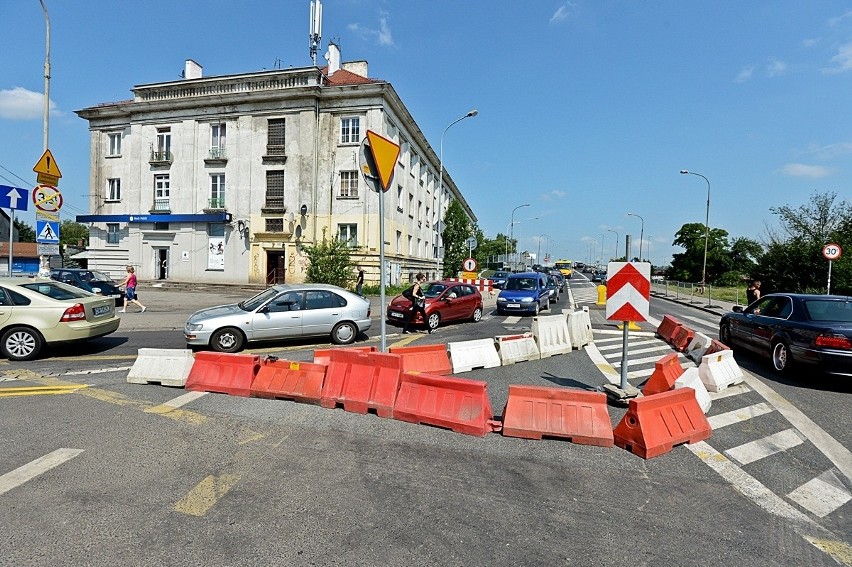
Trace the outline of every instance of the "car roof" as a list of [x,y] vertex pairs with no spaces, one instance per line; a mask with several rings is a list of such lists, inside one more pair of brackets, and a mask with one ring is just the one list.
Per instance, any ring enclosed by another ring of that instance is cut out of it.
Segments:
[[777,292],[764,295],[760,299],[772,297],[788,297],[805,300],[806,299],[833,300],[831,301],[852,301],[852,296],[816,294],[795,293]]
[[515,278],[530,278],[539,277],[544,275],[540,272],[531,271],[533,272],[524,272],[512,274],[508,277]]

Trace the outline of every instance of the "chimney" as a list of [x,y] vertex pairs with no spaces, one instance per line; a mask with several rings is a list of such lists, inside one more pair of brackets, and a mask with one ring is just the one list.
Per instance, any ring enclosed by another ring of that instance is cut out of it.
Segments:
[[190,59],[186,59],[185,64],[184,79],[197,79],[202,77],[202,73],[203,67],[196,62]]
[[327,75],[330,76],[332,75],[341,68],[340,57],[340,49],[338,45],[330,41],[328,45],[328,50],[324,57],[328,63],[328,70]]

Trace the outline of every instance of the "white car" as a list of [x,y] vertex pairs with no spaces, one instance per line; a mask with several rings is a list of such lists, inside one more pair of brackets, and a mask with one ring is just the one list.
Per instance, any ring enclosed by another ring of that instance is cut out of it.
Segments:
[[207,308],[197,311],[189,317],[184,330],[185,339],[188,346],[207,346],[219,352],[238,352],[250,341],[264,341],[328,335],[335,344],[349,344],[355,341],[358,335],[368,330],[372,326],[369,301],[343,288],[327,284],[306,283],[275,285],[240,303]]

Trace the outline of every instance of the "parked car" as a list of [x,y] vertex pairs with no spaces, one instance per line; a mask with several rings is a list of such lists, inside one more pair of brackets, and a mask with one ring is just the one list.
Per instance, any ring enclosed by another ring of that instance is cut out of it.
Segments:
[[547,287],[547,275],[536,272],[526,272],[517,274],[513,274],[508,278],[504,287],[499,294],[497,300],[497,314],[514,313],[526,313],[536,315],[542,310],[549,309],[550,293]]
[[508,276],[512,273],[508,271],[497,271],[491,276],[492,286],[496,289],[502,289]]
[[607,274],[605,270],[598,270],[593,273],[592,282],[598,282],[602,284],[606,284],[606,278]]
[[351,344],[359,334],[369,329],[371,325],[369,301],[351,292],[336,286],[327,284],[306,283],[275,285],[240,303],[217,306],[199,310],[192,314],[185,325],[184,334],[187,346],[206,346],[220,352],[236,352],[242,349],[248,341],[277,340],[328,335],[335,344]]
[[51,270],[50,275],[51,279],[65,283],[85,290],[95,294],[110,297],[114,299],[116,305],[123,305],[123,294],[121,290],[113,280],[107,275],[101,272],[85,269],[62,268]]
[[720,320],[719,336],[721,341],[732,348],[741,347],[769,357],[775,370],[782,373],[789,372],[795,365],[808,366],[832,375],[852,377],[852,298],[844,296],[778,293],[766,295],[745,308],[737,306]]
[[0,279],[0,352],[10,360],[30,360],[37,357],[45,346],[84,341],[112,333],[119,327],[120,320],[116,315],[113,300],[63,283],[51,280],[10,279]]
[[[465,320],[476,322],[480,321],[483,313],[483,303],[481,294],[477,288],[471,285],[448,281],[435,281],[424,284],[421,288],[426,298],[425,305],[426,321],[418,314],[411,324],[426,324],[430,330],[436,330],[442,322]],[[410,314],[411,301],[399,294],[392,299],[388,306],[386,316],[388,321],[399,323],[403,323]]]
[[559,283],[555,276],[547,274],[546,277],[547,279],[546,283],[546,287],[549,293],[549,299],[550,303],[554,303],[558,301],[560,292],[559,287]]
[[566,276],[556,269],[552,269],[548,272],[551,276],[555,277],[559,285],[559,292],[562,293],[566,291],[567,287],[567,280]]

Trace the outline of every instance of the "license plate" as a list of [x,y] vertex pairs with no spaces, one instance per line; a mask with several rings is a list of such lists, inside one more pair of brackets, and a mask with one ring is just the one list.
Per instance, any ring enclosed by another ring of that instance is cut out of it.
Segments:
[[102,315],[107,314],[110,312],[110,306],[97,306],[93,308],[93,315],[97,317]]
[[509,303],[511,304],[507,304],[507,308],[520,308],[520,304],[514,303]]
[[402,319],[405,316],[401,313],[395,312],[391,312],[390,315],[391,317],[398,318]]

